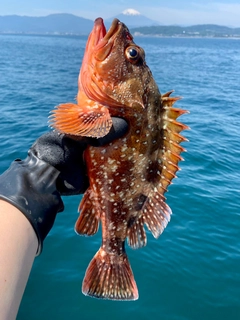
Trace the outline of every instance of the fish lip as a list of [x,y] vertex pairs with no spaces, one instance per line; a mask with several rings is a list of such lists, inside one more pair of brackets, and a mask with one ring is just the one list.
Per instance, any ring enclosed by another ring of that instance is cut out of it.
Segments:
[[116,18],[115,18],[112,23],[108,31],[104,37],[104,41],[105,39],[106,41],[110,39],[116,32],[119,28],[121,24],[121,22]]
[[121,24],[121,23],[116,17],[113,21],[108,31],[106,31],[106,30],[103,19],[101,18],[97,18],[94,23],[94,29],[98,31],[98,39],[96,45],[98,45],[101,41],[105,43],[109,41],[109,40],[118,30]]

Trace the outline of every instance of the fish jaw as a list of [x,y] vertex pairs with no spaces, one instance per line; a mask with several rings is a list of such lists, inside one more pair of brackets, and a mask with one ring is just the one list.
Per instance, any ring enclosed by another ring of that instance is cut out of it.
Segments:
[[[100,85],[95,83],[101,79],[93,80],[94,76],[98,77],[95,69],[94,71],[97,62],[101,62],[105,60],[110,53],[114,44],[114,40],[117,36],[119,30],[121,26],[119,19],[114,19],[112,24],[108,32],[107,32],[102,18],[97,18],[94,23],[93,29],[89,36],[86,47],[81,69],[79,75],[78,84],[79,88],[79,92],[83,91],[89,98],[89,99],[103,103],[103,100],[106,105],[115,105],[115,100],[110,99],[107,95],[106,96],[99,86]],[[118,104],[115,106],[120,106]]]
[[[108,32],[107,32],[102,18],[97,18],[94,23],[94,25],[93,29],[88,38],[88,40],[86,46],[84,60],[85,58],[88,62],[90,57],[93,53],[95,53],[98,60],[102,60],[106,59],[108,51],[111,49],[112,44],[113,40],[112,38],[114,34],[116,35],[120,22],[118,19],[114,19],[112,24]],[[103,48],[106,49],[101,51],[101,54],[99,54],[99,50]]]
[[107,33],[102,17],[95,20],[93,32],[97,33],[98,35],[98,40],[95,47],[92,48],[95,52],[95,59],[99,61],[102,61],[106,59],[112,48],[114,41],[114,40],[117,36],[121,28],[121,23],[118,19],[114,19],[110,28]]

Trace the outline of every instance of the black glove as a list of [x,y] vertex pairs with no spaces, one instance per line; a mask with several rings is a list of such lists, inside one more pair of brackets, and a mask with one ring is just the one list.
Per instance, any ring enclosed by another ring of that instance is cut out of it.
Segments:
[[54,131],[45,134],[38,139],[29,150],[27,158],[24,160],[17,159],[11,165],[0,177],[0,199],[3,199],[15,206],[25,215],[35,230],[39,243],[38,254],[40,254],[42,249],[43,241],[52,227],[57,213],[63,211],[64,206],[60,195],[69,195],[82,193],[88,188],[88,180],[86,173],[83,157],[83,153],[87,145],[100,146],[110,142],[122,136],[127,132],[128,126],[125,120],[118,118],[113,118],[113,126],[108,135],[101,139],[85,138],[79,138],[76,140]]

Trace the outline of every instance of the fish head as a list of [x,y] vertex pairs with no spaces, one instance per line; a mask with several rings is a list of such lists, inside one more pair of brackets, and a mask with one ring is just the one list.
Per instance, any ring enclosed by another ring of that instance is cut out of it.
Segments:
[[79,76],[79,89],[83,91],[90,99],[96,101],[109,107],[120,107],[118,106],[132,107],[137,105],[143,108],[146,106],[146,96],[150,90],[150,87],[158,91],[158,89],[153,79],[151,72],[146,63],[144,50],[139,46],[134,43],[133,38],[125,24],[114,18],[111,26],[107,32],[102,17],[95,20],[93,29],[88,39],[82,65]]

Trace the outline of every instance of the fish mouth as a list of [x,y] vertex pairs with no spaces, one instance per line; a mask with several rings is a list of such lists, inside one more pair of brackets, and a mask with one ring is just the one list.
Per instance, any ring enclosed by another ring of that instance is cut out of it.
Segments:
[[94,31],[96,38],[96,45],[97,45],[101,42],[108,42],[117,32],[121,26],[121,23],[116,17],[113,21],[108,31],[106,31],[106,26],[105,28],[104,22],[102,18],[97,18],[94,23],[93,33]]
[[94,25],[91,36],[92,39],[91,44],[91,50],[93,51],[95,59],[99,61],[102,61],[106,59],[111,52],[114,44],[114,42],[123,26],[123,25],[119,20],[115,18],[112,23],[108,31],[107,31],[102,18],[97,18],[94,23]]
[[114,19],[108,31],[107,31],[102,18],[97,18],[94,23],[94,26],[90,35],[89,36],[83,60],[81,71],[79,77],[79,87],[82,89],[89,99],[93,100],[105,105],[115,105],[119,106],[119,103],[116,104],[116,101],[108,96],[104,91],[105,89],[104,78],[106,74],[101,67],[101,64],[105,62],[109,56],[113,51],[115,43],[124,26],[118,19]]

